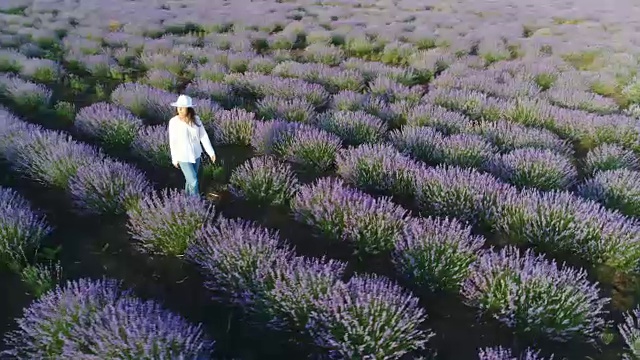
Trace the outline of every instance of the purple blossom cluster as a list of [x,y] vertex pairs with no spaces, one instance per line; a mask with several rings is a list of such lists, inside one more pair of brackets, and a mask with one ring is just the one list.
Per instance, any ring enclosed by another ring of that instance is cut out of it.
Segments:
[[465,116],[457,112],[447,110],[444,108],[439,106],[427,104],[422,104],[414,107],[407,115],[407,126],[425,126],[432,127],[445,134],[466,133],[472,128],[472,121]]
[[300,63],[293,61],[283,61],[273,68],[271,74],[283,77],[287,77],[296,78],[324,86],[329,92],[334,94],[343,91],[348,91],[359,92],[365,87],[365,80],[361,73],[355,70],[343,69],[338,68],[319,63]]
[[60,80],[63,73],[60,65],[51,59],[37,58],[30,58],[21,63],[20,75],[31,80],[42,83],[53,83]]
[[498,206],[494,208],[495,229],[506,236],[515,243],[532,244],[538,249],[552,253],[571,253],[594,264],[605,264],[623,271],[636,271],[640,255],[640,231],[638,225],[618,212],[607,210],[598,203],[586,200],[568,192],[541,192],[534,190],[526,190],[521,192],[504,193]]
[[175,110],[167,105],[176,100],[177,96],[169,92],[151,87],[147,85],[136,83],[123,83],[114,89],[111,95],[111,101],[115,104],[125,108],[132,112],[136,116],[144,119],[148,121],[159,122],[165,122],[175,115]]
[[0,206],[3,210],[0,216],[0,262],[6,266],[20,268],[25,261],[30,259],[39,248],[41,243],[51,232],[53,228],[48,223],[45,216],[39,213],[33,209],[29,202],[13,189],[9,188],[0,187]]
[[560,190],[567,189],[576,182],[578,173],[570,158],[547,149],[521,148],[502,155],[496,155],[489,166],[489,171],[496,176],[520,188],[530,187],[548,191],[557,189]]
[[257,109],[257,113],[263,118],[268,120],[275,119],[281,119],[292,122],[306,123],[308,124],[314,121],[316,114],[313,105],[303,98],[290,98],[292,99],[281,98],[274,96],[267,96],[256,103]]
[[52,91],[43,85],[31,82],[12,75],[2,75],[0,78],[0,95],[10,100],[20,111],[36,113],[45,109],[51,104],[52,95]]
[[181,317],[165,309],[154,301],[144,301],[134,296],[130,290],[122,290],[120,282],[111,279],[93,280],[84,278],[78,280],[70,281],[45,294],[25,309],[22,317],[17,320],[18,328],[7,335],[8,350],[3,354],[20,358],[81,358],[85,359],[128,358],[148,359],[153,358],[193,358],[210,357],[215,342],[208,339],[199,325],[191,324]]
[[209,126],[214,144],[219,145],[232,145],[249,146],[253,137],[255,129],[258,123],[255,114],[240,108],[233,108],[229,110],[219,109],[213,115],[213,119]]
[[155,88],[170,92],[176,90],[180,84],[180,79],[175,74],[168,70],[162,69],[150,69],[145,75],[143,79],[141,79],[141,83],[148,85]]
[[132,141],[130,149],[132,154],[139,159],[143,160],[151,165],[161,167],[168,166],[171,162],[168,131],[166,126],[162,125],[157,125],[155,126],[144,126],[139,129]]
[[608,208],[615,209],[626,215],[634,217],[640,217],[640,171],[636,171],[625,169],[617,169],[597,172],[592,178],[586,180],[577,190],[580,195],[584,197],[601,203]]
[[571,144],[565,140],[563,140],[549,130],[529,127],[508,121],[501,120],[496,122],[483,122],[472,128],[471,132],[481,135],[495,146],[502,152],[509,152],[517,149],[526,148],[548,149],[564,155],[573,155],[573,150]]
[[287,205],[297,190],[298,185],[298,181],[291,166],[271,156],[262,156],[248,160],[232,171],[229,181],[229,191],[235,196],[251,202],[268,205]]
[[592,175],[599,171],[616,170],[621,169],[636,170],[640,170],[640,159],[634,152],[617,145],[611,144],[603,144],[589,151],[585,157],[583,163],[584,173]]
[[330,169],[334,166],[337,153],[341,146],[341,141],[336,135],[306,124],[293,123],[277,120],[272,121],[257,122],[251,146],[260,154],[270,154],[275,155],[311,171],[322,172]]
[[414,285],[422,289],[456,291],[469,274],[470,268],[484,242],[483,238],[471,234],[471,228],[463,225],[455,219],[429,217],[412,219],[406,224],[400,241],[396,244],[393,254],[393,261],[397,270],[402,274]]
[[444,164],[483,169],[497,151],[494,147],[478,135],[470,134],[456,134],[448,136],[444,136],[440,132],[428,127],[421,127],[405,126],[400,130],[396,130],[390,133],[388,137],[390,142],[400,151],[414,158],[433,164]]
[[571,268],[564,265],[560,266],[541,255],[536,255],[529,249],[522,255],[517,248],[508,246],[497,252],[490,251],[482,255],[473,265],[469,275],[463,284],[462,293],[469,305],[477,308],[481,312],[493,317],[518,332],[529,333],[559,341],[567,341],[574,337],[580,337],[593,342],[605,324],[604,316],[606,312],[605,307],[609,299],[600,298],[598,285],[590,283],[584,270]]
[[368,114],[363,111],[330,111],[319,116],[314,124],[320,128],[336,135],[347,145],[358,145],[368,143],[376,143],[381,141],[388,128],[385,122],[381,119],[373,115]]
[[637,307],[623,314],[624,323],[618,325],[618,329],[628,349],[627,354],[623,355],[623,359],[628,360],[636,359],[640,355],[640,351],[637,346],[640,342],[640,325],[639,321],[640,317],[640,309]]
[[104,102],[99,102],[83,108],[77,114],[74,123],[74,129],[83,135],[96,140],[111,148],[122,149],[128,149],[135,137],[138,131],[143,125],[142,120],[135,116],[128,110],[119,106]]
[[333,95],[330,104],[330,108],[336,111],[353,111],[362,110],[366,99],[366,95],[350,90],[343,90]]
[[498,347],[484,348],[479,350],[478,356],[478,360],[553,360],[555,355],[550,355],[552,356],[548,358],[540,356],[540,351],[528,348],[519,356],[515,356],[510,349],[499,346]]
[[74,206],[79,213],[87,215],[125,214],[130,208],[137,206],[138,200],[152,190],[151,185],[142,171],[129,164],[109,159],[105,159],[99,162],[85,165],[78,168],[77,173],[69,180],[69,192]]
[[375,254],[393,249],[396,243],[400,240],[405,223],[409,218],[409,212],[395,204],[388,197],[376,198],[363,192],[350,188],[340,179],[322,178],[309,185],[301,186],[291,202],[291,208],[296,221],[309,225],[320,235],[332,240],[345,241],[354,246],[355,250],[358,254]]
[[386,101],[392,103],[402,101],[406,101],[412,104],[416,104],[420,102],[423,94],[423,88],[420,86],[409,87],[398,83],[393,80],[383,76],[379,76],[374,81],[369,84],[369,91],[371,95],[381,97]]
[[309,336],[315,345],[324,350],[329,356],[350,357],[354,356],[398,358],[407,353],[423,348],[432,335],[419,326],[427,316],[418,304],[417,299],[386,278],[366,276],[355,276],[347,283],[341,281],[346,265],[338,261],[297,257],[291,248],[279,245],[278,233],[262,228],[251,222],[221,218],[216,224],[205,227],[199,234],[199,240],[193,243],[187,254],[189,259],[199,265],[207,277],[206,286],[213,291],[215,297],[227,299],[273,328]]
[[221,82],[216,82],[211,80],[207,80],[203,78],[198,78],[188,84],[185,89],[185,94],[198,98],[210,99],[220,104],[226,108],[231,108],[234,106],[241,104],[241,99],[238,98],[234,92],[233,88],[229,85]]
[[190,196],[181,191],[165,189],[159,193],[149,192],[143,196],[137,204],[129,208],[127,212],[128,218],[127,226],[129,233],[143,251],[173,255],[183,255],[188,247],[196,238],[196,233],[216,215],[214,207],[201,198]]

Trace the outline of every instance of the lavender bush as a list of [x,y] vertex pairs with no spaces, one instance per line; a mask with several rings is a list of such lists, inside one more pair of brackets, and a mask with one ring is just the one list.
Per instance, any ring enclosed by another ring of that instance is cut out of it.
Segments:
[[554,356],[552,354],[550,358],[545,358],[540,355],[540,351],[533,350],[528,348],[519,356],[513,355],[510,349],[497,346],[499,347],[485,348],[479,350],[478,356],[478,360],[553,360]]
[[587,180],[579,186],[578,193],[585,198],[594,200],[600,202],[606,207],[619,210],[623,214],[636,217],[640,217],[640,171],[633,171],[625,169],[617,169],[598,172],[592,178]]
[[640,324],[637,322],[640,317],[640,309],[636,308],[623,314],[624,322],[618,325],[618,329],[628,349],[628,353],[623,356],[623,359],[628,360],[637,359],[640,355]]
[[386,251],[392,250],[401,238],[405,223],[408,219],[408,212],[391,202],[389,198],[375,198],[360,191],[349,188],[340,179],[322,178],[311,184],[301,187],[291,203],[291,208],[296,221],[309,225],[320,235],[332,240],[349,242],[354,245],[356,254],[374,254]]
[[286,160],[299,165],[305,169],[319,173],[330,169],[334,166],[336,157],[338,152],[341,147],[341,141],[339,137],[335,135],[311,126],[302,125],[297,130],[295,136],[289,144],[283,150],[283,156]]
[[213,122],[211,124],[211,131],[214,144],[219,145],[234,145],[249,146],[254,133],[254,129],[257,121],[254,113],[238,108],[234,108],[230,110],[220,110],[215,113]]
[[229,191],[236,196],[251,202],[268,205],[287,205],[297,189],[298,182],[293,171],[290,166],[269,156],[263,156],[248,160],[233,171],[229,180]]
[[123,107],[129,110],[136,116],[152,122],[165,122],[175,115],[175,109],[167,105],[176,100],[177,95],[162,90],[153,88],[147,85],[135,83],[123,83],[114,89],[111,95],[111,101],[115,104]]
[[116,215],[123,214],[137,204],[141,197],[151,190],[151,186],[144,173],[138,169],[126,163],[108,159],[100,162],[80,167],[75,175],[70,179],[69,192],[76,211],[85,215]]
[[329,112],[322,115],[317,119],[317,126],[322,129],[336,135],[341,138],[346,145],[358,145],[366,143],[375,143],[380,141],[388,128],[382,120],[374,116],[361,111],[338,111],[336,112]]
[[415,173],[419,166],[408,157],[402,154],[389,145],[381,144],[366,144],[353,148],[348,148],[339,152],[336,160],[337,174],[347,182],[361,189],[399,196],[410,196],[415,194]]
[[544,251],[552,253],[560,252],[569,253],[596,264],[605,264],[622,271],[636,271],[640,257],[640,239],[638,226],[618,212],[608,211],[596,202],[586,201],[571,193],[554,191],[541,193],[534,189],[521,192],[504,193],[500,205],[493,208],[496,220],[494,224],[496,230],[501,232],[511,240],[520,243],[529,243]]
[[617,145],[611,144],[605,144],[597,147],[588,152],[584,160],[583,169],[586,174],[594,175],[598,171],[615,170],[619,169],[640,170],[640,160],[636,154]]
[[305,100],[300,98],[289,99],[285,99],[274,96],[268,96],[261,100],[257,104],[257,112],[263,119],[282,119],[287,121],[305,123],[310,123],[315,119],[315,114],[313,106]]
[[446,110],[445,108],[428,104],[415,106],[407,116],[407,124],[411,126],[427,126],[432,127],[445,134],[452,134],[456,133],[467,132],[472,126],[471,120],[459,113]]
[[558,265],[553,261],[548,260],[542,255],[536,256],[530,249],[521,255],[515,247],[507,247],[497,252],[491,251],[480,257],[473,266],[469,276],[463,285],[462,293],[468,304],[495,318],[518,332],[530,333],[559,341],[567,341],[574,337],[581,337],[592,342],[605,325],[603,317],[608,299],[600,298],[598,286],[588,281],[586,271]]
[[2,76],[0,79],[0,95],[4,96],[10,100],[20,111],[33,115],[43,111],[51,105],[52,91],[43,85],[24,80],[15,76]]
[[119,282],[109,279],[98,280],[80,279],[68,282],[36,300],[24,311],[24,315],[18,320],[18,329],[8,334],[7,339],[10,349],[4,354],[21,358],[85,358],[89,359],[112,358],[133,358],[142,359],[165,358],[198,358],[204,356],[210,356],[214,343],[206,338],[199,325],[191,325],[181,317],[162,308],[157,302],[139,300],[128,290],[122,290]]
[[131,144],[131,153],[138,158],[147,162],[151,165],[161,167],[166,167],[171,165],[171,160],[168,134],[167,127],[163,125],[158,125],[154,126],[145,126],[139,129],[134,138]]
[[160,193],[151,192],[142,197],[138,205],[133,207],[127,211],[128,219],[127,227],[132,238],[138,242],[138,246],[145,251],[161,253],[169,255],[182,255],[194,240],[198,231],[215,215],[214,208],[203,199],[187,195],[183,191],[165,190]]
[[396,269],[406,277],[417,288],[433,291],[441,290],[450,291],[456,291],[469,274],[471,264],[476,260],[478,252],[484,243],[484,239],[471,234],[471,228],[465,226],[453,219],[441,219],[428,217],[413,219],[405,227],[401,240],[396,245],[393,255],[393,261]]
[[4,265],[18,269],[22,268],[28,262],[38,249],[42,240],[50,234],[52,229],[48,224],[45,216],[34,211],[26,199],[25,199],[14,190],[9,188],[0,187],[0,206],[3,210],[0,216],[0,262]]
[[571,186],[577,180],[577,171],[570,159],[565,156],[555,153],[550,150],[543,150],[527,148],[517,149],[507,154],[499,155],[494,158],[489,166],[490,172],[504,180],[518,187],[530,187],[544,190],[565,189]]
[[279,247],[277,233],[264,228],[258,227],[255,223],[237,219],[220,218],[216,224],[208,224],[197,232],[197,240],[191,243],[186,254],[187,258],[198,265],[207,278],[205,286],[214,292],[215,298],[224,298],[248,312],[257,312],[259,302],[268,288],[266,280],[279,259],[289,259],[293,257],[292,250]]
[[564,155],[572,155],[573,151],[570,144],[566,140],[561,140],[558,136],[546,129],[539,129],[528,127],[508,121],[501,120],[496,122],[483,122],[474,127],[472,131],[481,135],[503,152],[509,152],[516,149],[527,148],[548,149]]
[[104,102],[100,102],[81,109],[76,116],[74,127],[78,132],[84,135],[97,140],[104,145],[116,149],[125,149],[129,147],[134,139],[138,130],[142,125],[142,121],[127,110],[121,107]]
[[104,159],[104,155],[94,147],[74,141],[66,133],[43,130],[29,133],[23,138],[17,138],[14,150],[15,157],[11,162],[11,166],[23,175],[43,185],[67,189],[70,179],[80,167],[97,163]]
[[308,328],[318,346],[326,349],[331,357],[342,358],[374,358],[397,359],[414,351],[423,349],[433,334],[426,330],[420,329],[420,325],[426,318],[425,312],[418,304],[418,299],[406,292],[388,279],[375,276],[354,276],[348,283],[337,286],[321,300],[321,310],[312,316]]
[[362,110],[365,100],[365,95],[359,93],[354,91],[344,90],[338,93],[333,95],[331,101],[330,107],[336,111],[355,111]]

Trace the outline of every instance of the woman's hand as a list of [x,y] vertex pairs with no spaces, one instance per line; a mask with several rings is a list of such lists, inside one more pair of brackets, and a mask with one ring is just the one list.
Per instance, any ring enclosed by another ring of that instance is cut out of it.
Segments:
[[210,156],[211,162],[214,163],[215,163],[216,159],[215,153],[214,155]]
[[178,162],[177,162],[173,163],[173,164],[175,168],[179,168],[179,166]]

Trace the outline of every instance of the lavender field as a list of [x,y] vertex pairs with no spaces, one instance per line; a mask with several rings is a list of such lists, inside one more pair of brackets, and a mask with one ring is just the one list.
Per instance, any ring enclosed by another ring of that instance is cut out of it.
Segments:
[[[640,5],[632,1],[434,1],[309,1],[0,0],[0,293],[0,359],[408,359],[479,360],[640,359],[640,22]],[[191,96],[216,150],[217,162],[205,161],[200,175],[203,198],[186,196],[183,176],[171,163],[167,126],[176,109],[169,106],[181,93]]]

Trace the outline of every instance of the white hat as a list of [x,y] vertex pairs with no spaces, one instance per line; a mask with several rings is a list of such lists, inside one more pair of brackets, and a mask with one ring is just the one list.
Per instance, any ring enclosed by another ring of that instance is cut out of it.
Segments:
[[192,98],[186,95],[180,95],[177,100],[176,102],[171,103],[171,106],[176,107],[185,107],[189,108],[194,106],[192,99]]

